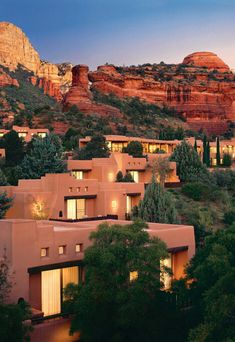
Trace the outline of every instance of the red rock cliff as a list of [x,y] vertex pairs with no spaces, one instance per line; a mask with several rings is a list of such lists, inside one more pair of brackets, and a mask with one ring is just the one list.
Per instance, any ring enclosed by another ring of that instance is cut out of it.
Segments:
[[99,104],[94,102],[92,98],[92,94],[89,89],[88,70],[89,72],[88,66],[84,65],[78,65],[72,68],[72,85],[69,91],[66,95],[63,102],[64,110],[68,110],[72,105],[76,105],[82,112],[89,114],[97,114],[102,116],[113,115],[119,117],[122,115],[119,110],[113,107],[106,105]]
[[97,68],[97,71],[89,73],[89,78],[92,83],[92,88],[106,94],[113,93],[121,98],[126,97],[137,97],[148,102],[156,104],[160,106],[165,105],[174,108],[186,117],[193,129],[205,128],[211,132],[220,132],[226,130],[226,124],[228,120],[235,121],[235,76],[230,71],[227,65],[214,54],[210,53],[196,53],[186,57],[181,65],[171,65],[161,64],[152,66],[148,65],[140,67],[126,67],[113,69],[106,66]]

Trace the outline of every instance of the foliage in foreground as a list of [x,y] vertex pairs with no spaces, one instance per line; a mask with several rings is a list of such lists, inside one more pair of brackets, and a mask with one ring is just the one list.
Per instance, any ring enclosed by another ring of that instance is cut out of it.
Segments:
[[[182,328],[181,315],[176,315],[176,308],[166,292],[162,291],[161,273],[171,271],[165,267],[161,266],[160,261],[168,257],[165,243],[156,238],[151,238],[145,230],[146,224],[139,222],[124,226],[104,224],[100,225],[97,232],[92,233],[91,238],[93,245],[86,250],[84,260],[86,269],[85,284],[74,291],[74,287],[67,290],[70,308],[75,315],[70,332],[80,331],[81,335],[81,341],[95,341],[99,342],[114,341],[128,341],[163,340],[170,341],[173,337],[175,341],[182,341],[179,337]],[[134,274],[134,280],[130,280],[130,272],[139,272]],[[168,323],[174,321],[174,325]]]

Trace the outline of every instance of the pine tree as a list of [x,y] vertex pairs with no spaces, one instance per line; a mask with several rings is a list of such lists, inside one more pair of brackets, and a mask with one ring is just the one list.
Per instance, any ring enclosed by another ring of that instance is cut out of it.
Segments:
[[176,147],[171,157],[171,160],[176,162],[177,164],[177,173],[181,181],[191,181],[196,179],[199,177],[204,176],[208,177],[208,173],[205,167],[202,163],[198,155],[194,149],[191,145],[184,141],[181,144]]
[[210,143],[208,140],[206,150],[206,163],[207,167],[210,167],[210,163],[211,165],[210,160]]
[[195,137],[194,148],[194,149],[197,153],[197,141]]
[[22,163],[19,168],[19,178],[28,179],[35,179],[39,178],[43,176],[47,173],[61,173],[65,171],[65,166],[63,161],[62,156],[63,151],[61,142],[58,136],[51,134],[44,138],[35,138],[32,142],[31,147],[29,151],[24,158]]
[[151,183],[147,186],[143,200],[139,204],[138,210],[138,214],[140,218],[147,222],[171,223],[178,223],[177,217],[177,213],[172,195],[163,188],[160,184],[156,182],[155,177],[153,177]]
[[207,139],[206,135],[204,135],[203,140],[203,164],[206,164],[207,166]]
[[9,183],[7,183],[7,179],[1,168],[0,169],[0,186],[5,186]]
[[24,144],[23,140],[19,137],[16,131],[12,130],[4,136],[3,141],[3,147],[5,148],[6,152],[6,166],[15,166],[19,164],[22,160],[24,155]]
[[219,137],[217,137],[216,142],[216,162],[217,166],[219,166],[221,162],[220,149],[220,141]]

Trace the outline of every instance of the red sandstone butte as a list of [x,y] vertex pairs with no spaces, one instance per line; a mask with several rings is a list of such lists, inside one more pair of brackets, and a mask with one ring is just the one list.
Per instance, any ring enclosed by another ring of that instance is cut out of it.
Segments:
[[200,67],[204,67],[208,69],[209,70],[217,70],[220,72],[229,72],[230,68],[214,53],[210,52],[197,52],[189,55],[184,58],[183,63],[183,64],[187,65],[191,65]]
[[93,101],[92,94],[89,89],[89,83],[88,74],[89,70],[88,66],[84,65],[75,65],[72,70],[72,85],[69,91],[66,95],[64,99],[63,104],[64,110],[68,110],[71,106],[76,105],[81,112],[88,114],[97,114],[103,116],[111,115],[117,117],[123,116],[118,109],[111,106],[96,103]]
[[[212,53],[195,53],[185,58],[182,64],[164,66],[164,78],[158,77],[159,69],[161,72],[161,65],[158,65],[157,70],[153,66],[131,67],[123,67],[120,74],[117,68],[113,71],[113,67],[101,66],[94,72],[89,72],[89,79],[92,83],[92,88],[106,94],[112,93],[121,98],[128,97],[137,97],[148,102],[161,106],[166,105],[171,108],[175,108],[178,112],[184,116],[192,129],[204,129],[209,133],[219,134],[226,131],[228,121],[235,121],[235,76],[221,59]],[[138,74],[140,71],[144,72],[144,76]]]

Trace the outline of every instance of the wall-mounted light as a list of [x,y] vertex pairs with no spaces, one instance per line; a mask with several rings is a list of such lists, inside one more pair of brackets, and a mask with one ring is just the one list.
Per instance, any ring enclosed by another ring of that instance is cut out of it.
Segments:
[[117,201],[115,200],[113,200],[111,204],[112,205],[112,209],[115,210],[117,207]]

